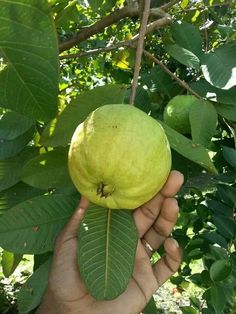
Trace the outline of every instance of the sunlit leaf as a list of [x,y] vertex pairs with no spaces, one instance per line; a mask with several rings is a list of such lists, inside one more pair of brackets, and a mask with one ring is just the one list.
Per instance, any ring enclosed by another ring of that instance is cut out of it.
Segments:
[[216,87],[227,90],[236,85],[236,57],[235,59],[236,51],[236,44],[226,44],[212,52],[204,55],[200,58],[202,71],[205,78],[210,84]]
[[191,52],[198,57],[200,57],[202,53],[202,40],[201,35],[197,27],[192,24],[190,24],[186,22],[181,22],[180,21],[173,23],[171,26],[171,32],[176,44]]
[[4,250],[2,254],[2,267],[3,273],[5,277],[9,277],[15,270],[18,265],[22,259],[23,254],[15,254],[11,252]]
[[169,54],[175,59],[186,66],[191,68],[198,69],[200,65],[200,61],[198,57],[190,51],[184,48],[183,48],[176,44],[171,44],[173,45],[166,45],[166,49]]
[[73,99],[69,106],[64,109],[60,115],[47,126],[43,133],[40,141],[43,145],[48,146],[62,146],[67,145],[70,141],[73,134],[76,128],[80,123],[84,121],[90,112],[103,105],[108,104],[121,104],[123,103],[126,91],[126,87],[123,85],[105,85],[107,86],[97,87],[90,91],[85,92]]
[[68,149],[59,148],[59,149],[53,150],[46,153],[38,156],[30,160],[24,167],[22,171],[21,179],[26,183],[34,187],[44,189],[48,189],[66,187],[68,188],[72,183],[69,174],[67,165],[68,159]]
[[0,40],[0,58],[1,62],[0,73],[0,106],[11,109],[38,119],[47,120],[54,117],[57,111],[57,100],[59,73],[58,68],[58,59],[57,38],[51,15],[49,6],[46,0],[39,1],[35,0],[8,1],[2,0],[0,14],[1,25]]

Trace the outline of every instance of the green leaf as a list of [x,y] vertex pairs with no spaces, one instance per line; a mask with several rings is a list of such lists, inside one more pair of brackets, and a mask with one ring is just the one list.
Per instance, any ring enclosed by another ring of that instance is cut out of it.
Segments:
[[[138,86],[136,91],[135,102],[134,100],[135,107],[136,107],[147,113],[149,113],[151,110],[151,104],[148,92],[143,88],[140,86]],[[128,103],[129,103],[129,99],[131,91],[132,90],[128,90],[126,95],[125,102]]]
[[1,144],[0,149],[0,159],[4,159],[12,157],[16,155],[21,151],[23,150],[23,149],[30,141],[31,140],[35,130],[34,131],[34,127],[31,128],[23,134],[12,140],[0,140]]
[[201,60],[201,66],[203,74],[206,80],[212,85],[219,88],[225,89],[227,90],[236,85],[236,57],[235,59],[236,52],[236,44],[224,44],[213,52],[211,53],[205,54],[201,57],[200,62]]
[[[208,99],[208,100],[219,103],[219,105],[224,104],[230,104],[236,106],[236,92],[236,87],[233,87],[227,90],[220,89],[213,86],[203,79],[198,81],[191,84],[190,83],[191,88],[195,91],[201,96]],[[235,106],[235,111],[236,109],[236,107]]]
[[216,282],[225,280],[231,273],[232,271],[232,266],[229,260],[228,260],[221,259],[216,261],[211,265],[210,272],[210,276],[212,280],[212,281]]
[[236,123],[236,105],[228,104],[220,104],[216,103],[215,106],[216,109],[219,114],[223,117],[232,121],[235,121]]
[[0,214],[9,209],[17,204],[34,197],[39,195],[43,193],[43,191],[38,189],[33,188],[27,185],[22,182],[19,182],[19,183],[12,187],[6,190],[0,192]]
[[101,7],[104,1],[105,0],[88,0],[88,2],[91,7],[93,11],[98,11]]
[[86,211],[84,219],[79,228],[79,234],[78,259],[81,275],[88,290],[93,297],[98,300],[110,300],[120,295],[126,289],[132,275],[135,257],[137,242],[137,232],[131,211],[106,209],[92,204]]
[[179,21],[174,23],[171,26],[171,32],[176,44],[191,52],[198,57],[203,53],[202,50],[202,40],[201,35],[199,31],[194,25],[184,22]]
[[180,308],[183,314],[197,314],[200,312],[194,308],[190,306],[181,306]]
[[195,104],[190,107],[190,109],[189,116],[191,128],[192,139],[195,144],[200,144],[206,147],[208,147],[211,142],[211,140],[216,131],[217,121],[218,123],[218,118],[216,110],[212,104],[210,102],[198,99],[193,103]]
[[227,250],[218,246],[213,245],[209,245],[210,249],[210,253],[206,253],[206,257],[207,256],[209,255],[210,259],[214,258],[215,260],[219,260],[223,259],[224,260],[228,260],[228,254]]
[[189,2],[189,0],[182,0],[180,5],[183,10],[186,8]]
[[224,146],[222,146],[223,154],[223,155],[225,159],[232,167],[236,169],[236,150],[232,148]]
[[17,300],[17,304],[19,309],[19,313],[22,314],[27,314],[34,309],[40,304],[47,286],[49,273],[51,266],[52,259],[50,257],[45,263],[40,266],[26,282],[21,288],[18,294]]
[[34,259],[33,272],[34,272],[43,264],[49,259],[47,258],[50,258],[52,254],[51,252],[45,252],[47,253],[39,254],[34,254]]
[[0,139],[8,140],[12,140],[19,137],[19,136],[23,134],[28,130],[30,129],[34,122],[31,118],[24,116],[16,112],[7,112],[1,117],[0,122]]
[[71,180],[69,174],[67,166],[68,158],[68,148],[61,148],[59,149],[53,150],[46,153],[38,156],[28,162],[24,167],[22,171],[21,179],[26,183],[36,188],[45,189],[59,188],[71,186],[73,185]]
[[2,0],[1,5],[0,17],[1,21],[0,44],[0,59],[2,59],[2,65],[0,69],[0,106],[12,109],[16,111],[33,117],[37,119],[48,120],[54,117],[57,111],[57,99],[59,75],[58,66],[58,57],[57,38],[52,19],[49,6],[46,0],[40,1],[36,0],[8,1]]
[[202,258],[204,254],[203,253],[200,248],[197,248],[193,250],[188,253],[187,258],[190,259],[194,259],[194,260]]
[[77,126],[84,121],[89,114],[94,110],[99,107],[106,104],[121,104],[123,103],[126,91],[126,87],[122,85],[105,85],[107,86],[97,87],[90,91],[85,92],[77,97],[64,109],[60,115],[47,126],[43,133],[40,141],[42,145],[47,146],[62,146],[67,145],[70,141],[73,134]]
[[186,66],[191,68],[198,69],[200,65],[200,61],[198,57],[195,54],[188,50],[176,44],[171,44],[173,45],[166,45],[165,47],[167,51],[170,55],[171,56],[182,64],[186,65]]
[[2,191],[9,188],[19,182],[22,169],[25,163],[36,155],[38,151],[38,149],[31,147],[26,147],[21,153],[16,156],[15,157],[0,161],[0,191]]
[[216,232],[208,232],[210,233],[206,232],[205,234],[205,232],[201,234],[201,237],[209,241],[214,244],[217,244],[225,248],[227,248],[227,244],[228,246],[226,239],[222,236]]
[[61,195],[47,195],[45,196],[39,196],[19,204],[3,214],[0,218],[0,244],[3,248],[16,253],[31,254],[39,254],[53,250],[56,237],[72,214],[76,206],[78,201],[77,197]]
[[226,217],[222,215],[213,215],[213,221],[217,228],[219,233],[228,239],[232,239],[235,237],[236,229],[236,225],[234,220],[230,218]]
[[146,72],[141,76],[142,82],[142,84],[148,86],[151,90],[156,92],[158,93],[162,93],[166,95],[170,98],[174,97],[175,96],[179,93],[181,89],[179,85],[174,81],[171,78],[165,71],[158,66],[154,66],[147,74]]
[[217,174],[217,171],[209,156],[209,151],[205,148],[199,145],[194,144],[193,142],[181,134],[177,132],[168,126],[164,123],[160,121],[159,121],[163,127],[168,138],[171,148],[178,152],[178,153],[203,167],[209,171]]
[[225,294],[224,287],[218,286],[212,286],[210,290],[210,298],[211,304],[213,307],[215,311],[215,313],[213,314],[222,314],[222,312],[224,309],[226,305],[227,299]]
[[206,200],[206,202],[209,208],[213,211],[214,214],[218,215],[218,214],[230,217],[234,216],[233,215],[233,209],[232,207],[225,204],[219,201],[212,199],[208,200]]
[[2,267],[3,273],[5,277],[9,277],[15,270],[18,265],[22,259],[23,254],[15,254],[11,252],[4,250],[2,254]]
[[232,207],[235,207],[236,205],[236,189],[235,187],[222,184],[218,184],[217,186],[217,190],[216,197],[224,203]]
[[55,18],[55,23],[57,28],[61,27],[65,30],[69,31],[69,26],[71,21],[76,22],[76,20],[78,20],[79,13],[76,7],[76,6],[78,2],[77,0],[73,0],[67,4],[63,10],[60,10],[57,14]]
[[156,303],[153,297],[149,300],[149,301],[146,306],[142,312],[144,314],[159,314],[159,312],[157,308]]
[[201,308],[201,300],[198,298],[192,295],[189,299],[190,299],[190,304],[196,308],[199,309]]

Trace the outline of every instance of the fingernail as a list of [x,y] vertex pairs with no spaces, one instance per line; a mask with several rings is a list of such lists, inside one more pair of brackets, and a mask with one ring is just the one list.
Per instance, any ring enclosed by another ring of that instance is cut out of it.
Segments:
[[178,249],[179,247],[179,246],[178,242],[174,239],[172,239],[174,244]]

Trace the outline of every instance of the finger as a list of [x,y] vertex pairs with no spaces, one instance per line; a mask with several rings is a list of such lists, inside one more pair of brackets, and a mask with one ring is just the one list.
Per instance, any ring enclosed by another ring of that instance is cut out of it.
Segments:
[[167,197],[172,197],[177,194],[184,181],[184,177],[183,174],[178,171],[174,170],[172,171],[171,171],[167,181],[161,191],[162,196]]
[[138,233],[140,239],[143,235],[150,227],[158,216],[160,211],[161,206],[163,202],[164,198],[161,194],[157,194],[154,198],[149,201],[134,211],[134,218]]
[[182,257],[182,253],[180,248],[176,240],[169,238],[164,242],[164,246],[166,253],[153,267],[153,271],[159,285],[160,286],[174,274],[178,269],[180,265]]
[[79,203],[79,208],[81,208],[86,209],[89,205],[89,200],[83,196],[82,195]]
[[166,238],[170,235],[176,223],[178,217],[179,209],[178,204],[175,198],[166,198],[163,202],[159,216],[154,223],[148,230],[144,235],[143,238],[146,242],[142,244],[144,244],[145,249],[150,257],[153,253],[151,249],[145,244],[148,243],[155,252],[163,243]]
[[83,218],[85,209],[78,207],[66,225],[59,235],[56,242],[57,247],[62,245],[62,244],[70,239],[77,237],[78,229],[80,223]]
[[178,191],[183,183],[183,176],[180,172],[176,171],[171,171],[166,183],[160,192],[152,199],[134,211],[134,218],[138,232],[140,238],[144,235],[154,222],[158,216],[160,212],[161,206],[165,197],[173,197]]

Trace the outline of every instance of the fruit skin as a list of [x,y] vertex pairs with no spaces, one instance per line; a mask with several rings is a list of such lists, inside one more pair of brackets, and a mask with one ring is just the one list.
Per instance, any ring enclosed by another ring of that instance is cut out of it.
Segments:
[[100,107],[91,113],[84,122],[78,126],[72,138],[68,159],[68,165],[71,178],[79,192],[95,204],[112,209],[134,209],[151,199],[162,187],[166,181],[171,167],[171,154],[169,144],[163,129],[159,123],[142,111],[130,105],[119,104],[115,105],[114,104]]
[[189,112],[191,107],[195,101],[197,97],[190,95],[178,95],[180,96],[176,96],[170,100],[165,108],[163,118],[164,122],[172,128],[182,134],[191,134],[191,130],[189,118]]

